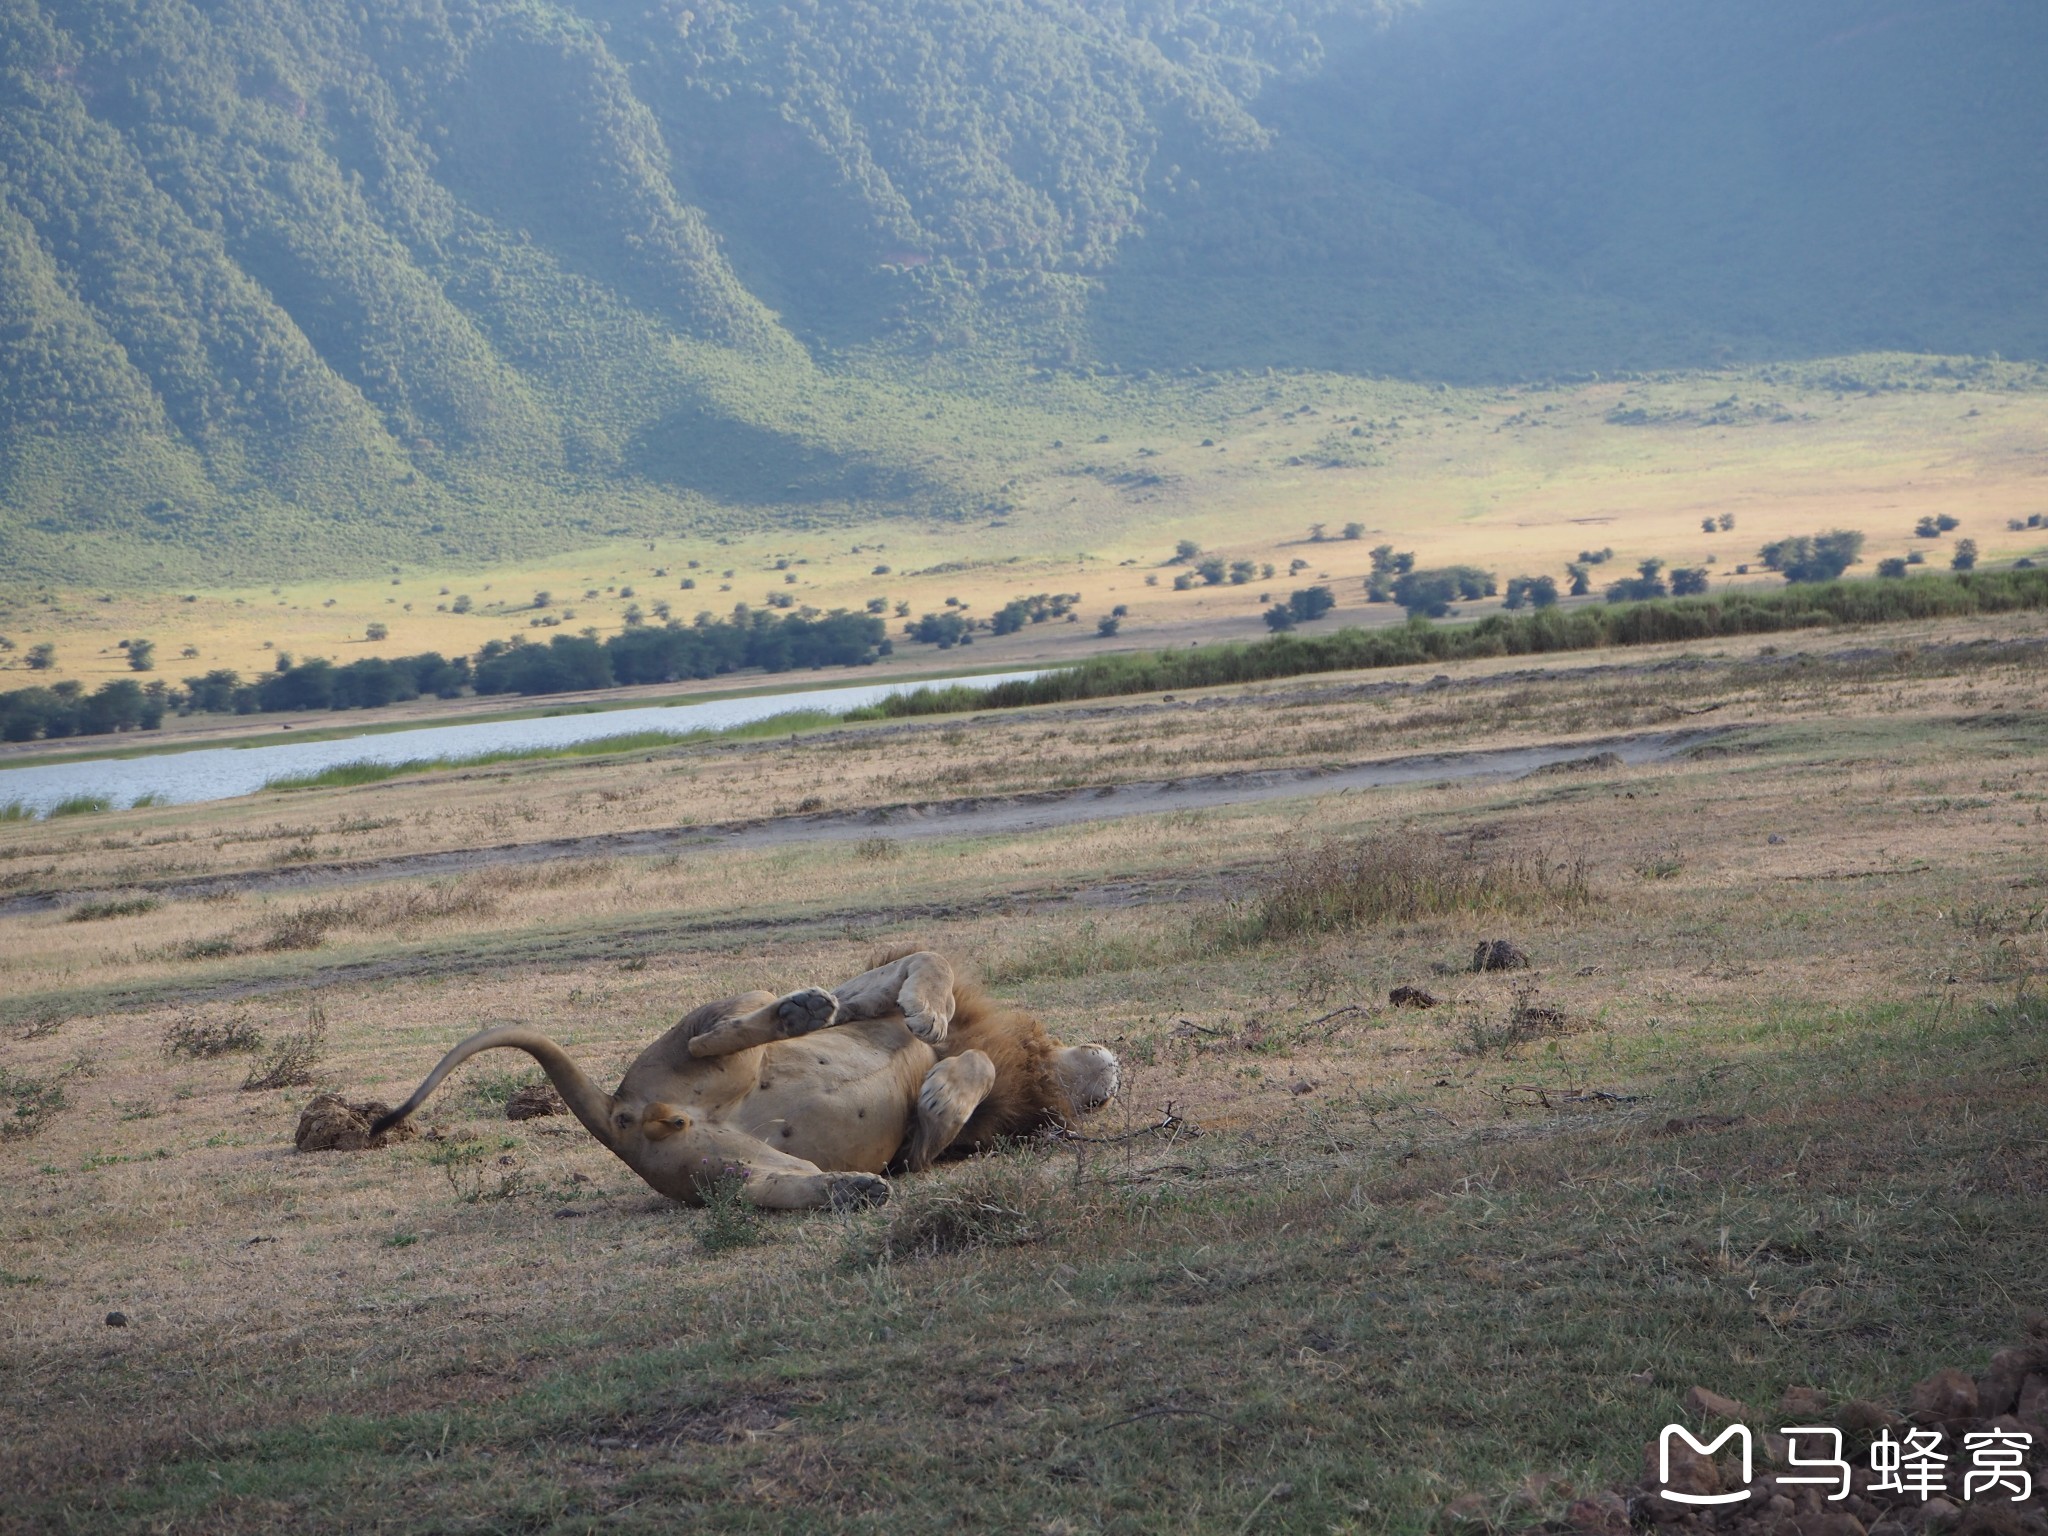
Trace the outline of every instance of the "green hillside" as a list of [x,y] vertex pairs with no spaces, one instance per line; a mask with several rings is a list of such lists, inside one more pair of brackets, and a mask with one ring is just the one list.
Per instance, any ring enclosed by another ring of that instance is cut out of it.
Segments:
[[[2048,358],[2048,12],[2027,0],[1735,0],[1708,8],[1496,0],[1158,0],[1105,7],[1064,0],[619,3],[615,0],[226,0],[0,0],[0,570],[62,580],[239,579],[367,570],[385,561],[491,558],[751,515],[959,509],[999,486],[1012,440],[1076,407],[1066,383],[1088,372],[1281,367],[1469,382],[1898,350]],[[921,429],[935,391],[968,388],[988,407],[986,440]]]

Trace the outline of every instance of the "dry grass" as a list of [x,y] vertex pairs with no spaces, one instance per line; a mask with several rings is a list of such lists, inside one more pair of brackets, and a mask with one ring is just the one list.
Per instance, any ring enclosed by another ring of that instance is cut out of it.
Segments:
[[[1753,752],[1596,774],[1407,788],[963,841],[899,835],[883,860],[848,842],[560,861],[199,902],[83,925],[46,910],[0,917],[0,981],[18,1012],[0,1047],[4,1082],[62,1090],[1,1186],[0,1437],[17,1524],[269,1530],[296,1524],[651,1529],[677,1518],[774,1530],[948,1525],[1418,1530],[1460,1490],[1504,1500],[1532,1473],[1584,1490],[1617,1480],[1693,1380],[1756,1400],[1824,1370],[1842,1391],[1880,1391],[2009,1336],[2041,1273],[2040,985],[2048,954],[2036,884],[2048,779],[2038,668],[1756,663],[1384,700],[1330,689],[1194,708],[1146,701],[1041,720],[889,736],[887,771],[798,745],[295,798],[290,813],[233,805],[126,813],[98,828],[0,828],[0,849],[69,887],[158,854],[260,869],[278,846],[538,839],[605,813],[639,825],[675,811],[663,774],[714,805],[824,791],[849,807],[893,797],[889,777],[1007,756],[1003,773],[1119,777],[1150,747],[1218,766],[1294,760],[1493,739],[1685,705],[1763,726]],[[906,1180],[881,1212],[764,1219],[743,1251],[706,1241],[712,1219],[653,1198],[566,1118],[505,1122],[502,1063],[467,1065],[425,1116],[445,1137],[358,1155],[291,1151],[306,1088],[239,1089],[248,1056],[164,1052],[175,1030],[301,1035],[315,1010],[327,1021],[316,1076],[355,1097],[399,1098],[465,1032],[516,1019],[551,1033],[603,1082],[690,1002],[841,977],[900,937],[962,954],[1066,1038],[1112,1042],[1131,1071],[1126,1097],[1088,1135]],[[1200,938],[1325,849],[1332,879],[1305,887],[1360,921],[1312,922],[1229,947]],[[1525,873],[1512,909],[1416,896],[1442,870],[1527,869],[1554,849],[1601,900],[1553,900]],[[1532,971],[1472,975],[1472,944],[1510,932]],[[324,912],[320,948],[266,951],[266,934]],[[1395,984],[1424,981],[1448,1006],[1424,1014],[1384,1006]],[[222,1387],[193,1440],[192,1383]],[[212,960],[175,959],[173,945],[226,939]],[[514,795],[536,815],[483,836]],[[1677,847],[1683,866],[1664,879],[1638,871]]]
[[1278,868],[1257,878],[1247,899],[1236,907],[1231,927],[1238,942],[1287,941],[1385,923],[1404,923],[1456,914],[1515,914],[1550,909],[1569,911],[1594,900],[1584,857],[1557,859],[1546,849],[1488,856],[1417,833],[1394,833],[1328,841],[1284,854]]

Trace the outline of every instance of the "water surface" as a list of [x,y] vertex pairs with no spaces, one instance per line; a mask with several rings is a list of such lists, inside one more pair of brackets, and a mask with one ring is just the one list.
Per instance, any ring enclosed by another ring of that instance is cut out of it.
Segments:
[[[470,757],[495,752],[557,748],[648,731],[717,731],[800,710],[847,711],[895,694],[959,684],[982,687],[1040,676],[1041,670],[796,691],[676,705],[418,728],[334,739],[188,751],[167,745],[163,753],[0,769],[0,807],[15,802],[40,815],[69,798],[98,796],[123,809],[148,796],[164,804],[194,803],[252,794],[274,779],[318,773],[344,763],[396,764],[425,759]],[[120,743],[129,748],[138,738],[125,734]]]

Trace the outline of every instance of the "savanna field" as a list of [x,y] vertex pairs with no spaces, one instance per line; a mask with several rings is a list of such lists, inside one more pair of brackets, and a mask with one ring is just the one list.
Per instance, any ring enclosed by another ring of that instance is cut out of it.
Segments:
[[[1699,1385],[1769,1411],[1793,1385],[1902,1410],[1915,1381],[2025,1342],[2048,1288],[2048,1144],[2043,1102],[2044,620],[2023,613],[1538,658],[1496,658],[663,747],[0,826],[5,1147],[4,1524],[20,1530],[587,1529],[1418,1530],[1435,1525],[1595,1529],[1640,1482],[1643,1449]],[[603,1083],[687,1006],[738,990],[834,983],[906,940],[945,950],[1065,1040],[1111,1043],[1126,1067],[1120,1099],[1073,1131],[898,1180],[878,1211],[784,1215],[682,1208],[653,1195],[564,1116],[508,1121],[505,1102],[539,1075],[506,1053],[468,1063],[419,1114],[422,1137],[360,1152],[294,1150],[299,1113],[318,1091],[396,1103],[463,1034],[515,1019],[550,1033]],[[1251,796],[1278,775],[1429,754],[1437,768],[1404,784]],[[1474,778],[1465,751],[1563,744],[1540,772]],[[1528,966],[1475,972],[1475,949],[1500,939]]]
[[[2048,92],[2048,9],[2031,0],[1643,7],[1628,0],[917,0],[473,0],[17,1],[0,7],[0,1533],[1021,1533],[1031,1536],[2048,1536]],[[611,1085],[689,1009],[742,992],[834,986],[917,946],[1123,1069],[1099,1110],[890,1181],[886,1203],[831,1209],[870,1169],[775,1212],[744,1176],[685,1182],[734,1144],[691,1084],[753,1072],[757,1174],[838,1088],[843,1145],[895,1142],[887,1085],[936,1030],[871,1011],[768,1088],[737,1054],[659,1094]],[[599,1087],[501,1050],[464,1061],[388,1140],[369,1129],[463,1039],[504,1024],[549,1036]],[[788,697],[779,716],[617,720],[608,709],[874,683],[934,685],[887,701]],[[1939,1431],[1952,1458],[1937,1501],[1880,1485],[1883,1448]],[[1856,1464],[1839,1498],[1785,1477],[1802,1422]],[[1733,1448],[1656,1456],[1664,1426],[1754,1432],[1753,1467]],[[1971,1491],[1974,1434],[2013,1479]],[[421,740],[414,726],[491,723],[503,737]],[[637,733],[570,746],[580,714]]]

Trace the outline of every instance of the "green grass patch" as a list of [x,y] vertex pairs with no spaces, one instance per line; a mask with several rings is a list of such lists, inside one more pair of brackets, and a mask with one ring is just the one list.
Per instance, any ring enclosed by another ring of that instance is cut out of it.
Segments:
[[17,800],[0,803],[0,824],[25,822],[35,819],[35,813],[26,803]]
[[555,747],[510,749],[381,763],[366,761],[345,762],[313,773],[280,776],[266,782],[263,789],[278,791],[361,786],[426,772],[485,767],[505,763],[595,757],[713,742],[768,738],[839,724],[845,717],[821,710],[794,710],[723,729],[686,731],[644,730]]
[[66,798],[53,806],[46,813],[47,819],[107,812],[113,808],[113,802],[106,796],[83,794]]

